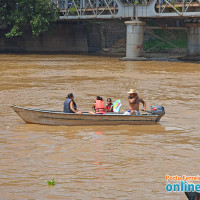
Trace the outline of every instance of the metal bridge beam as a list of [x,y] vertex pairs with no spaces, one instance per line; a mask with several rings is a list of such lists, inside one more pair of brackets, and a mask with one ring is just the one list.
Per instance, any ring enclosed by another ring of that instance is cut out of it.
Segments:
[[173,17],[177,18],[192,17],[200,17],[200,0],[172,0],[174,1],[168,0],[63,0],[58,2],[57,6],[59,7],[61,15],[60,16],[60,20],[79,20],[84,19],[82,20],[89,19],[112,19],[133,18],[160,18]]

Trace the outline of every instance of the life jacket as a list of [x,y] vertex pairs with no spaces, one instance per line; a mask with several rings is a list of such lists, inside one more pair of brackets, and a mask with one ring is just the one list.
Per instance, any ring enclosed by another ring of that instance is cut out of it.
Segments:
[[107,102],[106,106],[107,112],[113,112],[113,104],[112,103],[108,104]]
[[98,114],[105,114],[105,110],[103,101],[101,100],[96,100],[95,113]]

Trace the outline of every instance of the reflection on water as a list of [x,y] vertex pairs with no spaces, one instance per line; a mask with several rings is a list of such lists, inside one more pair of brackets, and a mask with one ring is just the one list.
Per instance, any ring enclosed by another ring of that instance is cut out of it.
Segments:
[[[0,55],[0,70],[0,132],[0,186],[1,199],[107,199],[185,199],[184,193],[165,193],[165,175],[199,175],[198,157],[200,146],[199,132],[200,126],[199,117],[200,71],[199,64],[192,63],[151,61],[145,62],[120,62],[117,58],[71,55]],[[113,100],[122,99],[122,112],[128,108],[127,97],[127,92],[131,88],[135,88],[146,102],[148,107],[152,105],[163,105],[166,110],[166,114],[158,125],[138,126],[98,126],[78,127],[50,126],[26,124],[15,114],[9,106],[13,104],[35,108],[57,110],[62,110],[64,101],[67,93],[73,92],[77,103],[81,110],[89,111],[96,95],[100,95],[105,99],[110,96]],[[48,187],[44,181],[54,179],[57,184],[53,187]]]

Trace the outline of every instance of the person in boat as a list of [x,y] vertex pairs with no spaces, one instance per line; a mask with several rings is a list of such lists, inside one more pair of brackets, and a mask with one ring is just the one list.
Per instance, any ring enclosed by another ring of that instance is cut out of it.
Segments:
[[103,98],[99,96],[97,96],[95,100],[95,102],[92,107],[92,108],[94,111],[95,112],[90,111],[89,114],[105,114],[105,108],[103,100]]
[[113,99],[109,98],[107,99],[107,103],[105,108],[106,112],[113,112],[113,107],[112,100]]
[[126,114],[133,115],[139,115],[139,104],[142,103],[143,105],[143,110],[146,111],[146,104],[144,100],[140,98],[134,89],[129,89],[131,90],[127,93],[129,94],[128,99],[129,105],[129,109],[126,113]]
[[64,103],[64,113],[73,113],[82,114],[82,112],[77,109],[77,106],[74,100],[74,95],[71,93],[69,93],[66,98],[66,99]]

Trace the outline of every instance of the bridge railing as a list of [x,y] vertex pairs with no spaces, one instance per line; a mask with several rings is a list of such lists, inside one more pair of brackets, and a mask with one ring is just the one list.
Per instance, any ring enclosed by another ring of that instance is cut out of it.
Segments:
[[90,15],[112,15],[114,16],[118,11],[118,6],[115,0],[57,0],[57,1],[55,0],[55,2],[62,13],[66,16],[72,16],[79,15],[77,16]]
[[117,14],[119,10],[119,7],[123,8],[123,6],[132,8],[135,5],[146,5],[152,0],[51,0],[56,4],[63,16],[71,16],[71,18],[76,16],[80,17],[87,16],[94,16],[93,19],[96,16],[109,16],[109,18],[114,18]]
[[113,6],[117,3],[116,2],[115,0],[107,0],[109,1],[103,0],[55,0],[54,2],[60,10],[65,9],[73,7],[73,5],[79,8],[87,8],[88,6],[95,7],[95,8],[98,7],[105,7],[109,5],[109,6]]
[[156,6],[156,11],[159,13],[169,13],[174,12],[180,14],[178,15],[183,15],[183,13],[190,12],[200,12],[200,0],[158,0]]
[[[50,0],[53,2],[57,5],[59,9],[65,9],[72,6],[72,5],[76,5],[78,7],[83,7],[81,8],[87,7],[88,4],[90,4],[90,6],[97,7],[105,7],[109,5],[110,6],[114,6],[115,3],[116,5],[116,1],[114,0]],[[118,0],[124,5],[146,5],[152,0]]]
[[[70,16],[71,20],[74,15],[74,19],[82,18],[86,19],[87,18],[95,18],[98,16],[111,16],[108,18],[113,18],[117,16],[118,11],[124,7],[128,7],[131,9],[125,13],[132,13],[133,7],[137,10],[137,6],[146,6],[146,9],[155,9],[156,15],[157,16],[165,14],[169,14],[169,16],[173,16],[173,14],[180,16],[184,16],[184,13],[190,12],[190,13],[194,12],[196,13],[200,12],[200,0],[156,0],[158,1],[152,0],[51,0],[60,10],[61,16]],[[155,6],[150,8],[147,6],[152,2],[154,2]],[[127,14],[123,14],[123,9],[120,13],[120,16],[127,16]],[[139,13],[137,17],[141,17]],[[154,14],[152,17],[156,16]],[[127,17],[132,17],[131,15]]]

